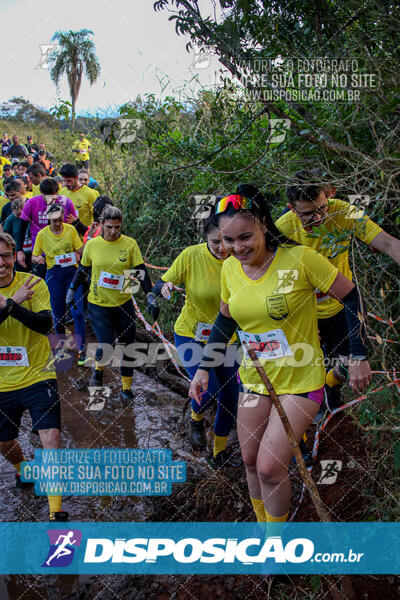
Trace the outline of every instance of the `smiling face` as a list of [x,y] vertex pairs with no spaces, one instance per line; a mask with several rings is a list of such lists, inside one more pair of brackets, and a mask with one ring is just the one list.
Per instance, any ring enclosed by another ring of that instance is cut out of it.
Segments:
[[87,173],[79,173],[78,178],[78,180],[81,186],[85,185],[88,186],[89,184],[89,177]]
[[249,214],[243,213],[239,213],[232,216],[225,215],[221,215],[220,220],[220,230],[226,251],[240,261],[242,265],[256,266],[264,264],[268,256],[265,238],[266,227],[262,225],[253,217]]
[[229,255],[224,245],[221,234],[218,228],[213,228],[208,232],[207,237],[207,242],[210,250],[213,255],[220,260],[225,260]]
[[78,177],[63,177],[63,183],[66,188],[71,191],[75,191],[75,190],[79,189],[80,186],[78,182]]
[[15,254],[12,249],[5,242],[0,242],[0,287],[4,287],[10,284],[13,278],[13,268],[15,260]]

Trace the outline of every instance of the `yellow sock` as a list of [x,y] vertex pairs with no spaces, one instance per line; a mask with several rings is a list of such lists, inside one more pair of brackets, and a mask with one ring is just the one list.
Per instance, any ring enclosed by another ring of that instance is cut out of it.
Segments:
[[195,420],[193,421],[198,421],[198,422],[203,420],[204,418],[204,414],[202,413],[195,413],[193,409],[191,411],[191,419]]
[[50,514],[50,518],[51,518],[54,512],[58,512],[61,511],[62,496],[59,495],[55,496],[50,496],[49,494],[48,498]]
[[22,462],[21,460],[20,462],[13,465],[15,469],[16,469],[18,474],[20,474],[21,468],[21,464],[26,460],[23,456]]
[[266,517],[266,521],[269,523],[282,522],[286,522],[288,517],[288,512],[285,514],[281,516],[277,516],[277,517],[271,515],[265,510]]
[[216,457],[218,453],[224,450],[225,450],[228,438],[228,436],[219,436],[215,434],[214,437],[213,456]]
[[333,387],[342,383],[344,381],[337,378],[334,373],[334,369],[332,368],[331,370],[327,372],[326,377],[326,383],[329,387]]
[[122,384],[122,388],[124,391],[129,390],[131,389],[133,377],[131,376],[121,376]]
[[95,362],[95,370],[99,371],[103,371],[104,369],[104,365],[100,365],[96,360]]
[[266,513],[264,505],[262,499],[257,499],[250,497],[253,508],[256,516],[257,522],[266,522]]

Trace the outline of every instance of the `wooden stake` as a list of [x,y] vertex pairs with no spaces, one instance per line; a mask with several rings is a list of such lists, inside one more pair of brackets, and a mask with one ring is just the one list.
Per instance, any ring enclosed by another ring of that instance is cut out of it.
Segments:
[[[254,349],[244,342],[243,346],[251,359],[263,383],[267,389],[280,418],[293,451],[302,479],[308,490],[316,510],[322,522],[333,522],[329,512],[326,508],[320,496],[317,488],[307,469],[298,444],[291,426],[284,409],[278,397],[272,384],[264,370],[255,353]],[[327,576],[328,580],[332,577],[332,584],[329,593],[335,600],[339,600],[344,598],[353,599],[355,596],[351,580],[349,575],[342,575],[342,591],[339,591],[334,580],[333,576]]]

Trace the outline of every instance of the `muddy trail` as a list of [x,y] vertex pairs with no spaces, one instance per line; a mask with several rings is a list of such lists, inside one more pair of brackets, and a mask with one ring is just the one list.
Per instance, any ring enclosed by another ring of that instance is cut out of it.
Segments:
[[[166,362],[154,369],[135,370],[133,382],[134,402],[126,405],[119,398],[120,383],[117,369],[105,369],[104,384],[112,390],[101,411],[86,411],[89,396],[87,388],[79,389],[82,379],[88,380],[90,370],[76,367],[59,374],[58,382],[62,404],[62,448],[168,448],[172,450],[173,460],[187,461],[187,481],[183,484],[174,484],[171,497],[63,497],[63,509],[69,511],[70,521],[139,521],[253,521],[253,514],[247,490],[244,467],[226,469],[223,473],[212,471],[206,460],[206,453],[194,452],[187,438],[188,412],[186,398],[161,382],[159,377],[164,373],[164,380],[174,383],[175,378],[166,372]],[[211,597],[232,599],[291,598],[329,598],[329,580],[322,576],[263,577],[252,575],[225,576],[127,575],[62,575],[36,576],[11,575],[0,577],[0,600],[58,600],[159,599],[198,600]],[[360,490],[372,484],[368,470],[369,451],[360,435],[355,430],[350,417],[339,415],[333,419],[322,436],[318,460],[341,461],[342,467],[334,484],[317,486],[336,521],[358,521],[366,509],[360,501]],[[2,521],[47,521],[48,506],[45,497],[35,496],[32,490],[16,490],[13,468],[1,458],[0,473],[0,501],[2,509]],[[356,600],[395,599],[400,597],[399,581],[394,576],[352,576]],[[291,512],[298,508],[295,521],[318,521],[317,514],[307,493],[299,506],[302,484],[295,466],[290,470],[293,490]],[[26,458],[31,460],[35,449],[40,447],[39,438],[30,432],[28,416],[24,415],[19,439]],[[234,453],[241,453],[234,431],[228,442]],[[209,444],[211,449],[213,414],[207,416]],[[321,473],[317,466],[313,470],[313,477],[317,482]],[[316,426],[309,430],[310,447]],[[175,390],[186,386],[176,383]]]

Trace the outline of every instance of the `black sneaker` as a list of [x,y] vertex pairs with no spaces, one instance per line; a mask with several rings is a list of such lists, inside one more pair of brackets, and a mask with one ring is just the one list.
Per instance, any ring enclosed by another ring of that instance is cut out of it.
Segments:
[[206,446],[206,438],[204,430],[204,420],[196,421],[190,418],[190,439],[192,446],[196,449],[204,449]]
[[334,412],[333,411],[341,406],[343,406],[344,402],[341,397],[341,385],[331,386],[325,385],[325,393],[326,391],[325,399],[326,405],[329,411],[330,412]]
[[219,452],[216,456],[212,455],[207,459],[208,464],[214,469],[217,470],[226,467],[232,467],[236,468],[241,466],[242,462],[241,458],[232,454],[226,449]]
[[33,485],[34,487],[34,482],[25,482],[21,480],[21,477],[19,473],[15,473],[16,487],[18,489],[25,489],[32,488]]
[[52,522],[68,522],[69,520],[69,513],[65,511],[62,510],[60,511],[53,512],[49,520]]
[[102,387],[103,385],[103,371],[94,369],[93,368],[89,384],[90,387]]
[[134,398],[132,391],[129,389],[127,390],[122,390],[120,394],[123,401],[132,401]]

